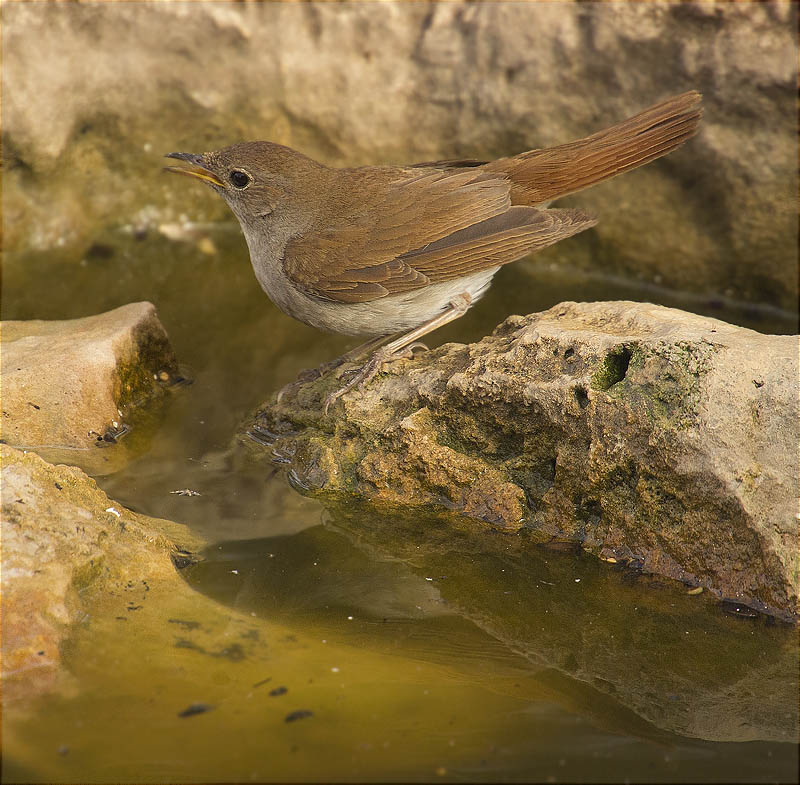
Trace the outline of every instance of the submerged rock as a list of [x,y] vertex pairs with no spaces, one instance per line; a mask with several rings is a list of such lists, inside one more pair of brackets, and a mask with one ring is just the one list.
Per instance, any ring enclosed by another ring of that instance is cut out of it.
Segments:
[[57,689],[63,689],[70,679],[62,664],[63,646],[75,624],[86,619],[93,605],[86,603],[86,595],[95,592],[120,599],[126,613],[136,611],[153,581],[180,583],[173,564],[192,560],[188,549],[196,550],[204,544],[180,524],[139,515],[110,500],[80,468],[49,464],[36,455],[0,444],[2,463],[2,519],[3,671],[4,697],[6,705]]
[[568,538],[606,559],[635,562],[647,571],[710,589],[714,594],[787,618],[796,618],[798,597],[796,490],[798,429],[798,338],[764,335],[715,320],[657,306],[624,302],[580,304],[567,302],[537,315],[510,317],[485,339],[472,345],[448,344],[413,361],[395,361],[364,390],[351,392],[324,417],[320,402],[342,382],[332,374],[260,410],[250,432],[268,445],[271,458],[290,465],[289,478],[299,489],[338,499],[356,496],[377,505],[448,509],[512,533],[523,527],[543,538]]
[[1,326],[3,362],[3,440],[13,446],[36,449],[91,449],[113,443],[126,427],[125,420],[134,409],[164,394],[165,387],[178,375],[176,361],[166,333],[151,303],[141,302],[127,305],[99,315],[64,321],[4,321]]

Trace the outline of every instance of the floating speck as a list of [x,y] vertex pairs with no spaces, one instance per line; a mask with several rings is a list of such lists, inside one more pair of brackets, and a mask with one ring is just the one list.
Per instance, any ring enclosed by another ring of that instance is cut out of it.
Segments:
[[297,710],[290,713],[286,716],[284,721],[288,723],[313,716],[313,712],[309,710],[301,709],[302,710]]
[[200,714],[205,713],[215,708],[213,705],[202,703],[193,703],[185,709],[177,714],[178,717],[184,718]]

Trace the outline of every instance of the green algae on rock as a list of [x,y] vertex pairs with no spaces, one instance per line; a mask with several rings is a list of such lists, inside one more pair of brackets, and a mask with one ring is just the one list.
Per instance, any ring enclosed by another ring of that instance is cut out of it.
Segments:
[[763,335],[715,320],[648,304],[615,302],[585,304],[563,303],[543,313],[508,319],[476,345],[446,345],[415,360],[394,362],[364,390],[352,392],[325,418],[320,403],[339,381],[333,373],[261,408],[249,430],[269,443],[270,457],[289,465],[289,479],[299,490],[338,500],[357,497],[384,508],[411,507],[448,510],[512,532],[524,527],[540,538],[566,537],[607,558],[637,560],[648,571],[710,589],[713,593],[786,618],[796,619],[799,582],[794,490],[797,473],[797,337]]

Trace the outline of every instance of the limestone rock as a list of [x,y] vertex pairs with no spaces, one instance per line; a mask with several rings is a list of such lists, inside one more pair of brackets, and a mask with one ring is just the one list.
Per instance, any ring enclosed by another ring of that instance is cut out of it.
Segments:
[[706,114],[700,135],[668,158],[572,198],[601,218],[597,228],[548,252],[546,258],[598,271],[637,277],[677,289],[796,309],[796,5],[793,3],[686,3],[301,3],[179,4],[8,3],[4,5],[4,205],[6,251],[66,245],[81,255],[101,227],[120,224],[136,229],[180,220],[231,219],[221,199],[183,180],[160,175],[164,152],[212,150],[242,139],[265,138],[292,146],[331,165],[354,165],[461,157],[485,159],[572,140],[621,119],[670,94],[693,88],[705,93]]
[[165,387],[176,376],[177,366],[167,335],[151,303],[141,302],[129,304],[105,313],[80,319],[61,321],[4,321],[1,326],[3,366],[3,440],[15,446],[36,449],[92,449],[113,440],[123,429],[125,420],[135,408],[164,394]]
[[380,505],[449,509],[513,533],[524,526],[544,537],[565,537],[606,558],[637,561],[647,571],[710,589],[715,594],[788,618],[796,617],[798,590],[797,518],[798,338],[771,336],[664,307],[626,302],[583,304],[565,302],[544,313],[506,319],[490,336],[472,345],[448,344],[413,361],[396,361],[364,390],[350,392],[324,417],[320,401],[342,383],[330,374],[257,413],[251,434],[270,443],[269,452],[290,465],[289,479],[300,489],[336,498],[354,495]]
[[189,559],[187,549],[198,550],[203,544],[182,525],[133,513],[111,500],[79,468],[48,464],[35,454],[1,445],[2,471],[2,518],[3,672],[4,698],[7,703],[21,700],[65,686],[70,681],[62,666],[62,645],[75,623],[85,618],[85,590],[102,588],[107,594],[136,597],[154,580],[176,579],[172,558]]

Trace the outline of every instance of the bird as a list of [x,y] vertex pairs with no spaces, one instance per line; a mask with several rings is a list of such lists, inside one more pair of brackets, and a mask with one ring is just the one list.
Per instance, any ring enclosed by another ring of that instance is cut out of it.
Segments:
[[550,203],[670,153],[697,132],[702,113],[702,94],[693,90],[663,100],[625,120],[579,140],[489,161],[467,159],[431,161],[403,166],[328,167],[289,147],[268,141],[247,141],[202,154],[174,152],[165,156],[183,162],[164,170],[189,176],[206,184],[224,199],[240,223],[257,281],[270,298],[285,314],[323,331],[369,337],[366,343],[316,370],[314,377],[346,362],[367,358],[351,380],[325,398],[324,411],[349,390],[366,385],[389,360],[412,356],[426,334],[462,316],[487,290],[499,268],[596,225],[597,219],[579,208],[551,208]]

